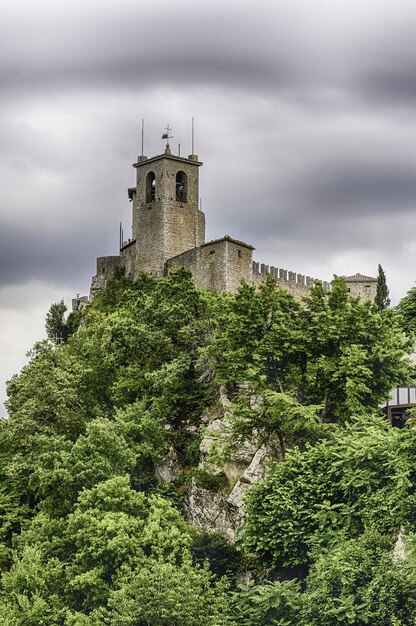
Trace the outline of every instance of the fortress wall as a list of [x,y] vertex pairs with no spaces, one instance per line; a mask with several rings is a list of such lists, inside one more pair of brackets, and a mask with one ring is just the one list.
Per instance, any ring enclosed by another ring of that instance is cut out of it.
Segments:
[[242,243],[231,239],[226,239],[226,259],[227,263],[226,272],[226,290],[232,293],[236,292],[242,280],[246,281],[249,285],[252,283],[252,278],[253,274],[252,270],[253,264],[252,258],[253,254],[253,248],[250,246],[242,245]]
[[114,275],[115,270],[120,264],[121,256],[105,256],[103,257],[98,257],[96,260],[96,274],[98,275],[105,274],[110,276]]
[[91,299],[105,288],[108,282],[114,275],[116,268],[120,266],[121,258],[120,256],[105,256],[96,258],[96,275],[92,279],[90,294]]
[[[253,283],[255,284],[264,281],[268,275],[273,276],[279,285],[284,289],[292,294],[296,299],[300,300],[303,296],[307,296],[312,286],[313,286],[317,279],[284,269],[257,262],[253,262]],[[325,291],[330,291],[331,285],[326,281],[320,281]]]
[[174,257],[168,259],[165,265],[166,272],[173,268],[184,267],[192,273],[193,280],[199,288],[223,291],[226,287],[225,276],[225,267],[226,265],[224,252],[224,248],[220,246],[211,246],[207,246],[194,248]]
[[188,250],[199,246],[204,243],[205,235],[205,218],[204,214],[185,203],[176,202],[175,205],[170,197],[163,207],[164,247],[164,261]]
[[200,288],[214,290],[235,292],[243,277],[250,285],[252,281],[252,248],[241,242],[235,241],[228,237],[210,242],[169,259],[166,263],[166,270],[182,266],[191,271],[196,285]]
[[87,296],[81,296],[77,295],[77,297],[72,299],[72,312],[78,311],[82,310],[85,305],[89,302],[89,297]]
[[376,296],[377,290],[377,280],[369,281],[355,282],[346,280],[348,290],[351,296],[355,297],[360,296],[361,300],[365,301],[369,300],[374,301]]
[[[199,209],[199,166],[192,160],[187,159],[179,161],[167,158],[160,163],[163,168],[162,180],[160,184],[161,190],[161,201],[164,212],[164,235],[165,241],[164,260],[168,259],[203,244],[205,240],[205,216]],[[179,170],[187,175],[187,202],[176,201],[176,176]]]
[[125,277],[132,279],[136,278],[136,269],[137,265],[136,260],[136,243],[134,240],[125,244],[124,243],[121,253],[121,264],[125,269]]

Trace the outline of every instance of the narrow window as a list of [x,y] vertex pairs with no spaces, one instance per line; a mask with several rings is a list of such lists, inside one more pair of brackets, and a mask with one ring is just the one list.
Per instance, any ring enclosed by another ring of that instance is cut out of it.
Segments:
[[187,202],[187,177],[185,173],[181,171],[176,174],[176,200],[180,202]]
[[146,181],[146,203],[149,203],[155,201],[156,194],[155,196],[156,187],[155,174],[155,173],[151,171],[147,174]]

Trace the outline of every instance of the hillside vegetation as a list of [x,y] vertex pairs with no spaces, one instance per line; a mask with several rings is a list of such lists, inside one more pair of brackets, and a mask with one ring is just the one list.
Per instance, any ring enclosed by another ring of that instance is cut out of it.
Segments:
[[[308,626],[359,625],[397,626],[416,625],[416,557],[414,552],[416,512],[416,430],[390,429],[378,408],[395,385],[408,382],[410,339],[401,330],[401,318],[391,309],[383,310],[350,297],[342,280],[337,278],[329,295],[317,284],[301,305],[269,279],[257,290],[243,283],[237,295],[199,292],[184,269],[156,281],[144,275],[133,284],[120,275],[84,310],[65,319],[62,305],[52,305],[47,317],[48,340],[35,344],[29,364],[8,383],[8,418],[0,423],[0,623],[5,626]],[[207,428],[205,416],[216,409],[221,394],[228,398],[229,438],[217,451],[217,465],[252,436],[268,445],[272,456],[266,478],[248,492],[246,521],[234,546],[222,536],[188,524],[184,501],[192,480],[212,494],[232,488],[226,474],[207,472],[199,466],[201,440]],[[181,469],[170,483],[160,481],[157,470],[173,449]]]

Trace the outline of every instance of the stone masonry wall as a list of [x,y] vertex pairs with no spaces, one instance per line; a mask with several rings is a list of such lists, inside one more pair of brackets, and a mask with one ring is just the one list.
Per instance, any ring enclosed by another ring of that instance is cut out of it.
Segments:
[[[273,276],[281,287],[292,294],[298,300],[307,295],[317,279],[284,269],[255,262],[253,262],[253,283],[255,284],[264,281],[269,274]],[[326,281],[320,281],[325,291],[330,291],[331,285]]]
[[117,267],[120,267],[121,257],[119,256],[105,256],[96,258],[96,275],[92,279],[90,294],[91,299],[106,287],[108,280],[112,278]]
[[127,278],[134,279],[136,275],[136,244],[135,239],[124,244],[121,251],[121,264],[125,269],[125,275]]
[[374,301],[377,291],[377,280],[373,281],[353,282],[346,281],[349,292],[351,296],[355,297],[359,296],[363,301],[369,300]]
[[163,237],[164,231],[164,220],[163,212],[159,204],[155,202],[143,208],[138,206],[140,200],[137,198],[136,204],[133,208],[133,234],[136,239],[136,261],[134,273],[134,278],[141,271],[158,276],[162,275],[164,264],[164,257],[163,253],[164,245]]
[[244,278],[250,285],[252,281],[252,247],[227,237],[218,240],[212,241],[170,259],[166,263],[166,270],[182,266],[190,270],[197,287],[205,289],[236,292],[242,278]]
[[233,239],[225,237],[226,247],[226,290],[235,293],[243,280],[251,285],[253,277],[252,266],[253,247]]

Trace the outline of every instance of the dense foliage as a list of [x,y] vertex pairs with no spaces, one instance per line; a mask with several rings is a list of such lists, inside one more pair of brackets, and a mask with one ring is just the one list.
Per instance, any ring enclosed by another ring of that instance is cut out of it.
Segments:
[[402,298],[397,306],[397,312],[401,315],[402,325],[406,333],[411,336],[414,336],[416,332],[416,287],[412,287],[407,293],[405,297]]
[[[408,374],[408,363],[401,358],[407,350],[411,352],[411,344],[401,333],[395,313],[389,310],[380,311],[375,305],[349,297],[344,280],[335,277],[330,294],[318,283],[301,305],[288,293],[278,288],[270,277],[259,289],[244,284],[234,298],[230,298],[221,319],[221,329],[207,349],[214,363],[217,379],[233,392],[242,380],[249,384],[236,397],[236,430],[245,435],[254,428],[264,432],[266,439],[272,433],[278,437],[283,456],[287,441],[301,443],[312,439],[326,431],[328,423],[344,424],[354,416],[365,415],[385,400],[393,382],[406,381]],[[261,397],[262,401],[253,406],[253,394]]]
[[[329,294],[318,284],[301,304],[269,279],[258,290],[243,284],[236,295],[197,291],[188,272],[180,269],[157,281],[144,275],[134,283],[120,276],[80,314],[66,318],[63,303],[53,304],[47,316],[48,339],[35,345],[28,365],[9,382],[8,418],[0,422],[0,622],[6,626],[224,626],[360,624],[414,625],[416,576],[412,529],[416,520],[416,431],[389,429],[377,408],[393,386],[406,380],[410,368],[404,356],[410,347],[395,312],[349,297],[344,282],[337,278]],[[183,499],[192,480],[211,494],[231,488],[224,472],[211,474],[199,465],[199,445],[207,424],[204,416],[214,411],[220,394],[228,394],[230,437],[217,456],[223,460],[248,437],[265,444],[279,461],[271,464],[266,480],[253,488],[248,496],[246,525],[236,547],[219,534],[196,529],[186,521]],[[171,483],[162,482],[156,468],[173,449],[180,464],[179,476]],[[405,560],[391,551],[398,537],[406,537]],[[238,584],[249,568],[252,580],[246,585]]]

